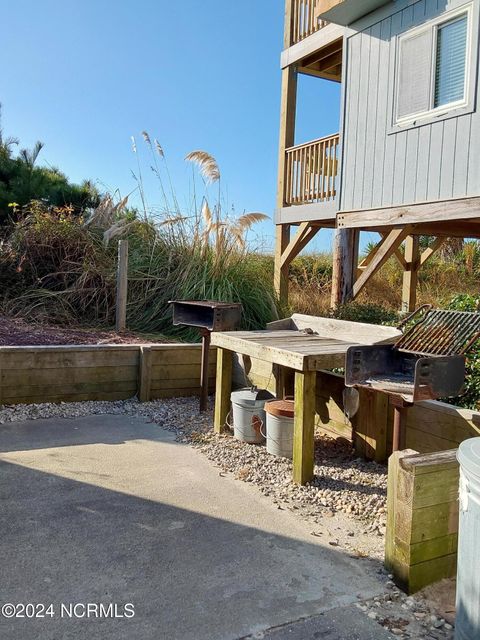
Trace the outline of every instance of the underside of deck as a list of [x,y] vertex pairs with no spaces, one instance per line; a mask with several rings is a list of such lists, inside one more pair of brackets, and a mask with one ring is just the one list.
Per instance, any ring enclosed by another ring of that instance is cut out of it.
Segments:
[[337,225],[339,229],[353,229],[382,232],[411,225],[414,233],[420,235],[429,235],[455,237],[480,237],[480,196],[459,199],[431,202],[376,209],[360,210],[347,212],[343,211],[337,215]]

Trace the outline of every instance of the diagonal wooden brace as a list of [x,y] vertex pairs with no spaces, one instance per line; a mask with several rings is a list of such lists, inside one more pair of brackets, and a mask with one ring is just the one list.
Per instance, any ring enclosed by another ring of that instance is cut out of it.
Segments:
[[373,257],[369,263],[355,283],[353,289],[353,298],[357,297],[373,275],[383,266],[388,259],[392,256],[412,230],[411,224],[403,228],[391,230],[385,238],[380,242],[376,251]]

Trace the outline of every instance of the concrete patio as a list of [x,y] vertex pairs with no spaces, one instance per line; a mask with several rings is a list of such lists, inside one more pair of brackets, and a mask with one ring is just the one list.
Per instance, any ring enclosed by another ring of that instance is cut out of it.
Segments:
[[[271,638],[317,638],[363,640],[393,637],[350,605],[360,598],[368,598],[382,591],[382,585],[362,563],[310,536],[310,529],[288,512],[280,510],[250,486],[222,475],[197,450],[176,442],[174,435],[138,417],[101,415],[74,419],[37,420],[0,426],[0,509],[2,579],[0,585],[0,603],[52,603],[55,616],[41,619],[0,619],[1,639],[107,639],[232,640],[252,635]],[[60,603],[116,603],[120,613],[126,603],[134,604],[135,614],[132,618],[61,617]]]

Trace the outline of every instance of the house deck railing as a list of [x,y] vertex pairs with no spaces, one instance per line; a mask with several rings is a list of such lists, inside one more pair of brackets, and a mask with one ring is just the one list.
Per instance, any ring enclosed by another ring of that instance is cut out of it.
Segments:
[[285,175],[285,191],[284,198],[285,206],[315,203],[333,199],[336,195],[336,185],[338,172],[339,154],[339,134],[334,135],[292,147],[286,150]]
[[326,26],[329,23],[319,17],[318,12],[319,0],[292,0],[292,18],[291,41],[292,46]]

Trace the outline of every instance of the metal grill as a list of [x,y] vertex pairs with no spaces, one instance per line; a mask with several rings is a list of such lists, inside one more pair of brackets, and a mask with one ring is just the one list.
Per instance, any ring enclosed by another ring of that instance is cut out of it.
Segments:
[[408,317],[401,325],[407,324],[424,311],[423,317],[392,345],[356,346],[347,350],[345,382],[347,387],[361,387],[381,391],[389,395],[391,404],[395,407],[394,434],[394,451],[404,444],[406,409],[416,401],[459,396],[462,392],[465,379],[465,353],[480,337],[480,313],[434,310],[429,305],[425,305]]
[[200,389],[200,411],[206,411],[208,406],[208,375],[210,340],[211,331],[230,331],[236,329],[241,319],[242,305],[238,303],[227,303],[207,300],[197,301],[181,301],[169,301],[173,308],[173,326],[182,325],[195,327],[200,330],[202,337],[202,355]]
[[422,320],[418,322],[398,340],[395,346],[396,350],[421,355],[439,355],[447,356],[464,354],[480,336],[480,313],[463,312],[459,311],[429,310],[425,314]]

